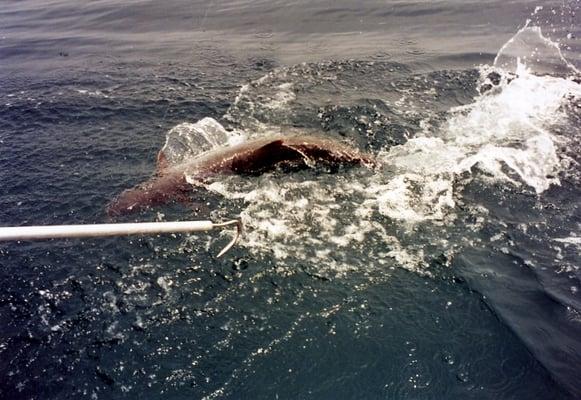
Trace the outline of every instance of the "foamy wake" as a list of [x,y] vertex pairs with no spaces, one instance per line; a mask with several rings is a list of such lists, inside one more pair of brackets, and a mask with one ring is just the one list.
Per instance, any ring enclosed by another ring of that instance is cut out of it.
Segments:
[[[208,185],[210,190],[227,198],[242,200],[245,208],[240,215],[247,229],[242,244],[255,256],[273,257],[282,265],[306,264],[339,274],[362,266],[401,266],[426,273],[427,254],[434,258],[434,247],[446,255],[462,242],[447,236],[450,229],[457,222],[456,205],[462,190],[458,182],[460,175],[529,188],[540,195],[551,186],[559,183],[558,176],[562,169],[557,145],[570,139],[565,135],[560,136],[554,128],[567,119],[561,107],[573,97],[581,97],[581,86],[570,78],[534,75],[518,58],[515,70],[510,72],[492,67],[481,67],[482,83],[495,71],[500,78],[491,89],[476,98],[473,103],[450,110],[444,123],[434,128],[426,122],[424,131],[400,145],[379,152],[378,158],[383,166],[377,170],[353,169],[334,174],[322,174],[311,171],[292,175],[269,174],[256,178],[230,176]],[[200,135],[224,136],[223,141],[229,142],[251,135],[245,132],[228,132],[213,120],[205,119],[185,129]],[[275,93],[266,99],[267,107],[280,114],[294,98],[291,82],[273,87]],[[463,226],[464,231],[477,230],[483,219],[477,217],[473,226]],[[267,85],[270,79],[255,81],[251,86]],[[243,95],[248,97],[249,86],[242,89]]]

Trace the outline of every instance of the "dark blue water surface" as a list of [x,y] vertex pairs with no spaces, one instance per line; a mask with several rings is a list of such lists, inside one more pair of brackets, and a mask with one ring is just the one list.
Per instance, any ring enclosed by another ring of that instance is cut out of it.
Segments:
[[343,139],[377,156],[383,166],[376,171],[360,169],[278,171],[262,176],[218,177],[194,194],[195,207],[173,204],[120,218],[124,221],[243,218],[247,230],[241,243],[219,260],[215,255],[229,238],[217,234],[0,243],[0,399],[126,398],[169,399],[303,398],[476,399],[581,399],[581,257],[581,146],[581,87],[578,70],[581,66],[581,4],[577,1],[257,1],[133,1],[3,0],[0,6],[0,226],[110,222],[104,208],[115,195],[153,175],[156,157],[170,129],[210,117],[230,131],[251,137],[290,132],[321,134]]

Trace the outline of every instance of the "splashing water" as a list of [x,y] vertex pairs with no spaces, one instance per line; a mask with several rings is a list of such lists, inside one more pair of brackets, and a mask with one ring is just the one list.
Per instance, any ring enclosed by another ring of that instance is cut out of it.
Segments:
[[211,118],[207,117],[195,123],[183,123],[176,126],[169,131],[166,137],[166,141],[161,151],[163,152],[169,164],[178,164],[183,161],[197,156],[202,153],[224,145],[234,145],[243,141],[242,137],[233,133],[227,132],[218,122]]
[[530,19],[510,40],[505,43],[499,51],[493,63],[494,66],[508,72],[515,72],[525,64],[528,70],[537,74],[546,74],[550,75],[559,74],[579,74],[580,72],[576,67],[565,58],[558,43],[552,41],[543,35],[540,27],[536,26],[530,26],[531,22]]
[[561,106],[567,99],[567,95],[580,95],[580,85],[570,80],[551,77],[540,77],[532,74],[523,64],[519,64],[516,74],[517,78],[506,84],[499,93],[483,96],[471,105],[450,111],[452,116],[444,126],[443,137],[446,142],[460,148],[461,158],[456,160],[458,167],[455,173],[470,169],[476,165],[490,173],[497,179],[504,179],[515,183],[503,169],[503,165],[508,166],[512,172],[516,173],[524,183],[533,188],[539,194],[546,190],[551,184],[557,184],[559,179],[553,178],[560,170],[558,157],[555,146],[555,141],[566,140],[551,133],[551,127],[557,124],[567,116],[559,110]]
[[[255,256],[272,256],[282,265],[301,263],[339,274],[361,266],[400,266],[426,274],[429,260],[425,254],[447,254],[471,240],[465,229],[477,232],[487,211],[476,208],[470,211],[479,216],[472,225],[464,225],[460,237],[451,238],[459,218],[456,207],[463,186],[461,177],[467,174],[472,178],[532,188],[538,196],[559,180],[558,175],[562,168],[556,144],[569,140],[552,129],[567,117],[561,108],[570,98],[581,95],[580,85],[569,78],[534,74],[529,65],[538,72],[541,68],[537,58],[551,53],[549,63],[542,66],[572,73],[577,71],[564,60],[556,44],[543,37],[540,29],[525,26],[500,50],[493,67],[480,67],[481,85],[495,79],[489,90],[477,96],[472,103],[450,109],[442,123],[433,125],[428,121],[433,115],[425,117],[422,131],[404,143],[381,150],[377,156],[382,166],[378,171],[350,170],[331,175],[307,171],[292,175],[270,174],[255,178],[232,176],[210,184],[208,189],[226,198],[242,201],[244,205],[241,215],[247,231],[242,244]],[[302,75],[286,71],[284,67],[244,87],[227,116],[230,121],[241,115],[240,98],[245,97],[246,114],[254,116],[271,111],[281,121],[299,95],[291,92]],[[186,143],[184,154],[194,154],[187,148],[195,145],[196,151],[214,147],[218,144],[231,143],[256,135],[256,131],[226,131],[217,121],[207,118],[193,125],[180,125],[170,132],[167,142],[178,133],[179,143]],[[329,82],[330,66],[325,63],[323,82]],[[268,125],[258,123],[253,116],[251,126],[268,130]],[[317,74],[310,73],[305,75],[313,88]],[[393,112],[404,114],[406,105],[403,101],[399,105]],[[251,102],[253,90],[262,93]],[[414,233],[419,230],[424,232],[421,241]],[[238,125],[248,127],[248,120],[243,119]],[[207,145],[197,143],[199,138],[205,138]],[[183,140],[194,135],[198,140]]]

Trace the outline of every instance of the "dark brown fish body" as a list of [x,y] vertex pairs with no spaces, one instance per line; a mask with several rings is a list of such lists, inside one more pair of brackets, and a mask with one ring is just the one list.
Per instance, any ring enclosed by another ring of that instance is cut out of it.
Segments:
[[310,166],[318,164],[329,165],[365,165],[370,167],[375,164],[373,157],[343,143],[335,140],[314,136],[278,136],[247,141],[238,145],[219,148],[203,154],[189,161],[173,166],[168,166],[162,151],[158,156],[159,168],[158,175],[150,180],[122,193],[108,205],[108,212],[110,216],[120,215],[153,206],[164,204],[172,200],[187,201],[192,190],[192,181],[197,181],[219,173],[255,174],[264,172],[285,164],[296,166]]

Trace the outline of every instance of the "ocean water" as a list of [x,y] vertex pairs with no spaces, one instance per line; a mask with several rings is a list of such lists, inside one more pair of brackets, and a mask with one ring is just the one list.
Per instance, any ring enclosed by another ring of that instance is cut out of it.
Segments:
[[138,1],[4,0],[0,5],[0,226],[109,222],[104,208],[118,193],[154,175],[157,152],[180,136],[196,146],[211,146],[217,134],[232,142],[276,134],[318,134],[344,140],[376,156],[380,167],[276,171],[258,176],[216,176],[194,190],[192,205],[171,204],[118,218],[127,221],[241,218],[246,228],[240,243],[222,258],[215,257],[232,233],[0,243],[0,398],[11,399],[187,399],[355,399],[576,399],[581,397],[581,256],[581,144],[581,3],[577,1],[279,1]]

